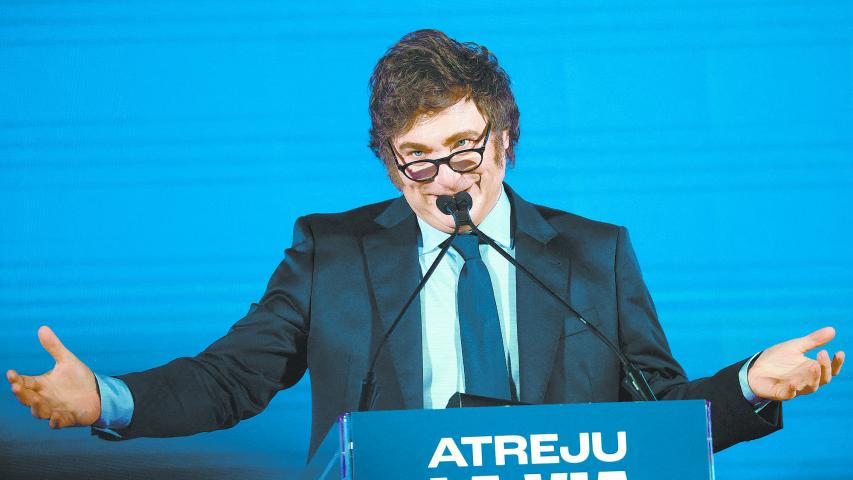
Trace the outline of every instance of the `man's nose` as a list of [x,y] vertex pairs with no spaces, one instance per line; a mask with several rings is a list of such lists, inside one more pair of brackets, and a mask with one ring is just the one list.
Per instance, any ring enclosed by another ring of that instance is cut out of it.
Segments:
[[443,164],[439,166],[438,171],[433,181],[442,185],[449,187],[451,187],[458,183],[460,179],[462,174],[459,173],[450,168],[449,164]]

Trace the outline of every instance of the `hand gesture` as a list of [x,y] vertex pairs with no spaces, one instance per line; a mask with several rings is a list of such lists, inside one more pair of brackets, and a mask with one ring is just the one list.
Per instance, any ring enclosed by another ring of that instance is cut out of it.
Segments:
[[100,416],[100,399],[95,378],[93,372],[72,353],[66,349],[50,328],[43,326],[37,331],[40,343],[56,362],[54,368],[42,375],[34,376],[20,375],[13,370],[8,370],[6,376],[11,385],[12,391],[21,403],[30,407],[33,416],[42,419],[49,419],[50,427],[55,429],[73,426],[88,426],[97,421]]
[[751,389],[757,396],[767,400],[787,400],[797,396],[815,392],[820,387],[830,382],[833,376],[838,375],[844,361],[845,355],[843,351],[836,352],[831,362],[827,350],[820,350],[815,361],[804,354],[829,342],[835,335],[835,330],[831,327],[825,327],[803,337],[790,340],[773,346],[763,351],[748,370],[748,382]]

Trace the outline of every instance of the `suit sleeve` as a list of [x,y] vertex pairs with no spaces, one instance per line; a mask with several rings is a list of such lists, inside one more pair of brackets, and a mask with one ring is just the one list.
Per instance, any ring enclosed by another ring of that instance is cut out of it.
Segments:
[[[178,358],[165,365],[142,372],[125,374],[118,377],[127,384],[133,397],[134,410],[130,425],[117,432],[125,439],[137,437],[174,437],[227,428],[262,411],[279,390],[293,386],[304,374],[307,367],[306,355],[313,263],[313,240],[307,220],[303,217],[295,223],[292,247],[285,251],[285,257],[275,271],[261,300],[251,306],[246,316],[234,324],[226,335],[216,341],[195,357]],[[96,435],[107,438],[95,430]]]
[[719,451],[737,443],[762,437],[782,427],[781,402],[773,402],[757,413],[741,392],[738,374],[746,359],[723,369],[712,376],[688,381],[683,369],[673,357],[657,316],[651,297],[643,280],[637,260],[625,228],[619,226],[615,252],[615,275],[620,347],[629,359],[642,371],[655,394],[660,400],[689,399],[704,399],[711,402],[712,429],[714,451]]

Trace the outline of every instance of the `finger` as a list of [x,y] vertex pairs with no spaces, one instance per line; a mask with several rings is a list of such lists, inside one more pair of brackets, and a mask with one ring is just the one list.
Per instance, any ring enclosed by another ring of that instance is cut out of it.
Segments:
[[834,356],[832,363],[832,375],[834,376],[839,374],[845,358],[845,353],[842,351],[838,351]]
[[74,425],[73,417],[70,412],[64,411],[52,411],[49,421],[50,427],[53,429],[57,429],[69,427]]
[[61,428],[61,420],[60,418],[61,416],[59,412],[53,412],[49,420],[49,425],[51,429],[57,429]]
[[821,367],[818,362],[809,360],[804,366],[802,375],[798,384],[797,387],[798,394],[807,394],[814,393],[820,385],[821,373]]
[[31,412],[34,417],[42,419],[48,419],[51,414],[51,410],[48,404],[40,399],[33,400],[31,407]]
[[64,346],[54,332],[48,326],[41,326],[38,331],[38,335],[40,342],[43,347],[54,359],[58,363],[67,359],[71,354]]
[[63,411],[61,417],[61,427],[63,428],[77,426],[78,422],[77,423],[76,418],[71,412]]
[[803,354],[808,351],[821,346],[827,343],[835,337],[835,331],[833,327],[824,327],[813,332],[803,337],[794,340]]
[[11,384],[11,386],[13,393],[17,391],[26,390],[34,391],[36,392],[41,390],[43,386],[42,381],[35,377],[17,375],[17,377]]
[[791,371],[781,383],[785,386],[793,390],[798,395],[812,393],[818,385],[820,380],[820,363],[809,359],[806,359]]
[[43,409],[41,406],[37,405],[33,405],[32,407],[31,405],[31,415],[35,418],[41,419],[45,419],[49,417],[43,413]]
[[43,386],[42,381],[40,377],[36,377],[23,375],[19,375],[17,383],[23,388],[37,392],[41,390]]
[[9,369],[11,370],[7,370],[6,375],[6,377],[9,383],[13,383],[16,382],[18,377],[19,377],[18,373],[14,370]]
[[786,382],[781,382],[774,387],[774,393],[772,398],[775,400],[789,400],[797,396],[797,389],[795,385],[790,384]]
[[820,378],[820,386],[830,383],[832,376],[832,365],[829,356],[828,352],[825,350],[821,350],[817,356],[817,360],[820,366],[821,371]]
[[31,390],[23,388],[20,384],[17,384],[12,386],[12,391],[15,396],[19,402],[26,406],[31,406],[33,402],[40,399],[40,395],[37,393]]

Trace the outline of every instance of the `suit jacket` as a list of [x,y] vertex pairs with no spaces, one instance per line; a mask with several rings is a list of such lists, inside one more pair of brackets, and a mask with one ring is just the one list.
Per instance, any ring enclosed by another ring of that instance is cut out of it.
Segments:
[[[294,385],[309,369],[313,396],[310,456],[341,413],[355,410],[370,353],[420,279],[417,250],[418,229],[415,215],[402,197],[337,214],[314,214],[296,220],[292,245],[271,278],[265,294],[229,332],[194,358],[181,358],[148,371],[121,376],[131,390],[135,406],[131,424],[121,432],[125,438],[177,436],[225,428],[262,411],[277,391]],[[596,326],[642,370],[659,399],[709,399],[712,403],[712,424],[715,451],[781,429],[781,406],[775,401],[758,415],[742,396],[737,376],[742,360],[710,377],[689,381],[670,352],[625,229],[526,202],[506,186],[510,198],[516,258],[556,292],[562,292],[579,313]],[[574,317],[519,272],[515,285],[520,378],[520,401],[530,403],[606,402],[629,399],[622,386],[619,360]],[[414,409],[423,407],[423,374],[420,309],[416,301],[408,311],[377,362],[376,378],[379,393],[375,409]]]

